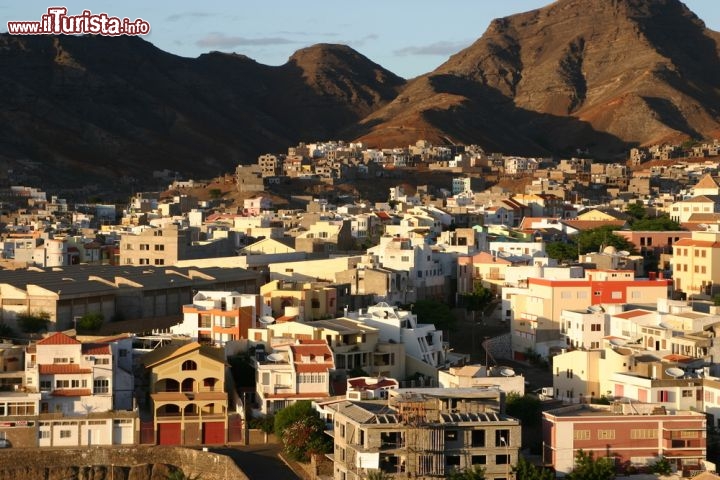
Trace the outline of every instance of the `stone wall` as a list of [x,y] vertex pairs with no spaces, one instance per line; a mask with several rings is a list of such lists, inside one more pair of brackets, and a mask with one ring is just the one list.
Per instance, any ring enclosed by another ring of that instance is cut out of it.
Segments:
[[248,478],[229,457],[198,450],[175,447],[163,447],[159,446],[145,447],[94,447],[83,449],[8,449],[0,450],[0,480],[36,480],[73,479],[86,480],[151,480],[164,479],[171,466],[176,466],[189,476],[201,475],[202,480],[224,480],[228,478],[243,480]]

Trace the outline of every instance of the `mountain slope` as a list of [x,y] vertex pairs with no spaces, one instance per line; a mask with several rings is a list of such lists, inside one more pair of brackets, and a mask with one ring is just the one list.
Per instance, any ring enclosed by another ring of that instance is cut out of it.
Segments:
[[542,147],[547,151],[568,151],[575,147],[589,147],[596,152],[608,154],[620,152],[632,144],[646,144],[681,138],[711,136],[717,132],[720,107],[720,63],[717,44],[718,34],[707,29],[698,18],[677,0],[560,0],[544,8],[493,21],[482,37],[432,72],[411,82],[394,101],[367,117],[361,124],[364,129],[353,132],[369,143],[395,143],[413,139],[413,131],[424,132],[428,138],[481,143],[509,152],[526,153]]
[[11,166],[19,159],[29,159],[55,169],[58,179],[70,180],[79,173],[103,178],[129,175],[141,179],[155,169],[169,168],[191,174],[211,176],[232,169],[237,163],[254,161],[259,152],[281,151],[300,140],[335,137],[339,131],[394,98],[404,81],[351,49],[340,45],[320,45],[300,51],[281,67],[267,67],[241,55],[210,53],[191,60],[169,54],[136,37],[14,37],[0,34],[0,123],[0,160]]

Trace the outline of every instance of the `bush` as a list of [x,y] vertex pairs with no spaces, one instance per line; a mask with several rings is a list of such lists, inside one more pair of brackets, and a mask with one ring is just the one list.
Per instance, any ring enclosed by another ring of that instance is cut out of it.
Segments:
[[18,314],[17,319],[18,326],[24,333],[37,333],[47,329],[50,322],[50,314],[46,312],[41,312],[34,314]]
[[104,316],[100,313],[87,313],[78,319],[76,326],[77,331],[90,332],[94,332],[98,330],[102,325],[104,321]]

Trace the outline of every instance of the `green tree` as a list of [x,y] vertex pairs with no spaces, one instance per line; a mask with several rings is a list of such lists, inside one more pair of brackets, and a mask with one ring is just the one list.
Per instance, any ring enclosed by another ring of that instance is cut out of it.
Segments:
[[102,326],[104,319],[103,314],[99,313],[87,313],[78,319],[76,327],[78,331],[87,332],[93,332],[98,330]]
[[612,246],[619,250],[634,251],[634,245],[625,238],[613,233],[615,227],[611,226],[598,227],[598,228],[581,231],[576,235],[574,239],[580,254],[584,254],[590,252],[599,252],[603,247]]
[[485,480],[485,469],[477,465],[463,469],[455,469],[446,474],[446,479],[451,480]]
[[42,311],[35,314],[21,314],[17,315],[17,320],[18,326],[23,332],[30,333],[37,333],[41,331],[46,330],[50,321],[50,313]]
[[418,318],[418,323],[423,323],[434,324],[438,330],[444,330],[455,331],[457,327],[457,320],[450,307],[447,303],[442,302],[435,300],[427,299],[429,300],[420,300],[412,306],[412,313],[416,314]]
[[283,429],[281,437],[284,452],[291,458],[295,460],[305,462],[309,461],[311,456],[327,453],[331,451],[332,445],[329,437],[324,434],[325,427],[325,423],[317,414],[301,418],[288,425]]
[[218,188],[213,188],[208,191],[209,195],[210,195],[211,199],[219,199],[223,194],[222,190]]
[[662,214],[656,217],[647,217],[634,221],[631,225],[631,230],[636,231],[675,231],[684,230],[680,224],[672,219],[666,214]]
[[577,244],[570,242],[555,241],[557,242],[551,242],[546,245],[546,252],[548,256],[560,262],[577,260],[578,254]]
[[647,211],[642,202],[638,201],[633,203],[628,204],[625,210],[625,212],[629,214],[632,218],[632,222],[642,219],[646,218],[647,214]]
[[672,465],[669,460],[665,456],[661,456],[657,462],[650,466],[650,472],[662,475],[670,475],[672,472]]
[[8,325],[4,323],[0,323],[0,338],[3,337],[14,337],[15,333],[13,329]]
[[593,452],[587,453],[580,449],[575,456],[575,468],[565,478],[569,480],[609,480],[615,477],[615,473],[612,459],[606,457],[594,458]]
[[285,429],[294,423],[305,418],[314,416],[319,417],[318,413],[313,409],[310,400],[301,400],[282,409],[275,414],[274,423],[274,433],[281,439]]
[[493,298],[492,292],[488,289],[478,284],[475,287],[472,293],[465,294],[461,294],[462,304],[466,310],[475,312],[479,311],[484,312],[485,308],[489,305]]
[[517,465],[513,468],[514,478],[517,480],[555,480],[555,474],[550,470],[538,467],[529,462],[522,457],[520,457]]
[[514,417],[520,420],[523,426],[540,426],[542,415],[542,403],[537,397],[530,395],[521,396],[515,392],[510,392],[506,398],[506,412],[509,416]]

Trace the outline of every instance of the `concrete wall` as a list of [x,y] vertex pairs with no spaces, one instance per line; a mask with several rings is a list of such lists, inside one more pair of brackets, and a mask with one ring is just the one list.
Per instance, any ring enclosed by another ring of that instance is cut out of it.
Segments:
[[[6,449],[0,451],[0,480],[32,480],[40,478],[67,478],[62,476],[45,476],[45,472],[48,468],[54,470],[67,470],[73,467],[105,466],[124,467],[164,464],[177,466],[189,477],[200,475],[203,480],[223,480],[229,478],[240,480],[247,480],[248,478],[229,457],[197,450],[174,447],[138,447],[118,448],[94,447],[85,449]],[[148,474],[144,476],[132,476],[138,480],[148,480],[161,477],[151,477],[152,468],[147,468]],[[42,452],[43,466],[38,466],[38,455]],[[106,475],[91,478],[111,478]],[[125,478],[118,472],[117,478]]]

